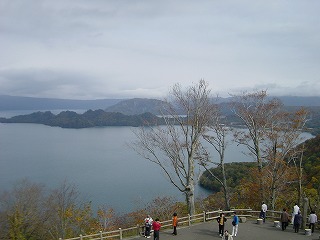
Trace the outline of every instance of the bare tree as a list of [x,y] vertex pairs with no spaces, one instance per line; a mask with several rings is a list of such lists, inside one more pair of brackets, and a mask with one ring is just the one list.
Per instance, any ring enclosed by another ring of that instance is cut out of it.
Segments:
[[50,212],[50,222],[47,228],[51,238],[53,239],[64,238],[75,236],[80,234],[86,231],[85,227],[90,228],[90,222],[92,218],[91,203],[85,203],[80,200],[80,194],[75,186],[75,185],[68,183],[65,179],[57,189],[54,189],[48,198],[47,205]]
[[293,174],[291,170],[295,160],[299,154],[295,147],[302,141],[301,132],[306,120],[306,113],[305,109],[301,109],[295,112],[288,112],[282,111],[270,117],[270,126],[266,131],[264,147],[265,145],[265,151],[266,172],[267,181],[270,185],[268,186],[270,193],[270,201],[272,209],[274,209],[277,195],[289,180],[294,180],[300,176]]
[[[219,108],[216,105],[216,111],[212,114],[210,123],[208,126],[208,133],[203,135],[204,139],[212,146],[219,156],[219,163],[215,162],[209,155],[205,148],[199,157],[199,162],[210,174],[216,181],[220,183],[224,194],[225,201],[225,205],[226,209],[230,209],[230,189],[228,188],[227,179],[225,168],[225,153],[228,143],[226,139],[227,135],[230,130],[230,128],[225,125],[222,121],[223,118]],[[220,169],[222,178],[218,176],[211,171],[210,166],[212,167],[212,165],[217,165]]]
[[[266,91],[259,91],[251,93],[244,93],[240,95],[234,96],[234,101],[231,105],[232,109],[236,116],[240,118],[241,122],[247,131],[239,130],[234,130],[234,138],[237,143],[246,146],[249,151],[249,155],[251,155],[256,160],[258,169],[259,175],[262,176],[263,158],[262,154],[263,150],[263,144],[266,136],[266,132],[270,125],[270,119],[273,119],[273,116],[277,114],[281,109],[282,105],[280,101],[276,99],[268,100]],[[260,177],[259,180],[261,201],[265,201],[265,193],[263,181],[262,177]]]
[[298,175],[298,205],[300,205],[303,201],[303,189],[302,185],[303,177],[303,162],[304,156],[305,144],[303,143],[298,149],[297,153],[293,158],[293,162],[296,172],[297,177]]
[[97,216],[99,221],[99,223],[101,226],[102,231],[112,230],[110,229],[114,228],[114,225],[115,213],[114,209],[107,206],[107,205],[104,205],[100,206],[97,212]]
[[[194,196],[195,176],[195,156],[201,145],[200,139],[205,132],[211,118],[213,108],[210,102],[210,92],[207,84],[204,80],[200,80],[199,83],[193,85],[185,90],[178,84],[174,85],[169,94],[169,98],[163,112],[162,116],[165,121],[165,125],[152,127],[142,127],[138,130],[134,132],[137,139],[131,145],[135,151],[146,159],[152,162],[161,168],[165,175],[174,186],[181,192],[185,194],[189,214],[195,214]],[[182,111],[185,116],[180,116]]]
[[28,179],[24,179],[16,183],[12,191],[3,193],[0,198],[1,225],[0,239],[44,239],[46,232],[42,225],[47,221],[48,217],[45,210],[43,185],[32,183]]

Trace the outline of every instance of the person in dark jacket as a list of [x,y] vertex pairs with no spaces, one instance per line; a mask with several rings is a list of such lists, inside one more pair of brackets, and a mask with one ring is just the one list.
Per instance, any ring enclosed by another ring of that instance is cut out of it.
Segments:
[[295,233],[298,233],[299,231],[299,229],[302,223],[302,216],[300,211],[299,210],[297,214],[295,214],[293,224],[294,222],[294,227]]
[[224,232],[224,229],[225,223],[227,220],[224,215],[224,213],[220,213],[220,215],[217,219],[217,221],[219,225],[219,235],[222,236],[223,236]]

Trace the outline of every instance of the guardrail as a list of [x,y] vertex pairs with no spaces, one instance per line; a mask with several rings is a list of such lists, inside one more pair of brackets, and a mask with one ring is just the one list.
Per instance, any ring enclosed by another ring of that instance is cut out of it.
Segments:
[[[210,221],[215,219],[219,217],[220,213],[225,213],[226,215],[231,214],[236,211],[237,212],[237,216],[242,217],[255,217],[255,216],[259,217],[260,211],[255,211],[251,209],[232,209],[228,211],[219,210],[192,215],[188,215],[183,217],[179,217],[179,226],[190,226],[195,223]],[[120,228],[117,230],[106,232],[101,231],[97,234],[85,235],[81,235],[77,237],[65,239],[59,238],[59,240],[99,240],[114,239],[118,239],[122,240],[124,238],[136,236],[141,236],[144,232],[144,226],[140,225],[135,226],[137,227],[126,228],[124,229]],[[168,228],[172,226],[172,219],[169,220],[161,221],[162,229]],[[271,216],[267,216],[267,218],[273,218],[277,219],[280,218],[273,215],[282,213],[278,211],[268,211],[267,212],[272,214]]]

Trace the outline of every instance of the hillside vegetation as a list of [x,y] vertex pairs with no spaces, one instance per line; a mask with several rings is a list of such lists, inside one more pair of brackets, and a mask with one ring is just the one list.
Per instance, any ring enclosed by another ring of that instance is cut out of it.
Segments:
[[[318,213],[320,210],[320,134],[315,137],[307,140],[298,146],[296,150],[303,151],[302,158],[302,176],[303,196],[308,197],[309,201],[310,209],[315,209]],[[256,162],[241,162],[239,163],[227,163],[225,164],[228,186],[231,188],[233,193],[232,202],[246,206],[251,206],[260,205],[250,201],[254,201],[255,197],[250,197],[256,194],[255,189],[256,185],[255,182],[257,177],[255,169],[256,167]],[[212,204],[220,202],[217,197],[221,196],[221,186],[208,171],[204,171],[200,178],[200,185],[206,189],[214,191],[212,195],[207,199]],[[292,202],[296,195],[294,194],[297,190],[297,181],[285,183],[287,186],[278,200],[278,205],[287,206],[287,202]],[[209,169],[213,173],[221,179],[221,171],[219,167]],[[290,164],[294,170],[294,163]],[[296,175],[295,171],[291,174]]]
[[[248,176],[249,172],[248,169],[256,166],[256,162],[234,162],[232,163],[226,163],[225,166],[226,173],[228,177],[227,181],[228,185],[230,188],[234,188],[239,185],[240,181],[244,178]],[[206,189],[210,190],[214,192],[218,192],[221,190],[221,186],[212,176],[208,171],[205,171],[201,176],[199,182],[200,186]],[[221,179],[222,177],[221,170],[220,172],[219,167],[215,167],[217,168],[212,168],[211,171],[214,175]]]

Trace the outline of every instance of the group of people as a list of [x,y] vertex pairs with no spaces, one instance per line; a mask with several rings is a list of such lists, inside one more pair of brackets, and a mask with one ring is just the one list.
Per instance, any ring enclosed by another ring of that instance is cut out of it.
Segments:
[[[299,207],[296,203],[293,208],[292,216],[291,214],[290,216],[285,207],[282,212],[280,218],[282,231],[286,230],[287,226],[288,227],[290,220],[293,226],[295,233],[298,233],[302,223],[302,217],[301,212]],[[233,212],[232,225],[232,233],[229,233],[228,230],[225,230],[225,223],[227,219],[224,214],[225,213],[221,213],[217,219],[218,224],[219,228],[219,234],[223,240],[233,240],[233,237],[236,237],[238,233],[239,222],[239,218],[235,212]],[[153,221],[149,214],[145,219],[145,237],[150,239],[151,228],[154,232],[154,240],[159,240],[159,233],[161,226],[158,218]],[[309,216],[309,227],[312,233],[314,232],[315,225],[318,221],[317,216],[313,210]],[[172,235],[177,235],[177,230],[178,220],[177,213],[174,213],[172,219],[173,232]],[[261,206],[260,219],[261,217],[265,223],[266,218],[267,206],[264,201]]]
[[[286,229],[289,224],[290,221],[293,226],[294,232],[298,233],[301,226],[303,217],[302,217],[301,213],[300,208],[296,202],[293,208],[292,215],[289,215],[286,208],[283,208],[283,210],[280,217],[282,231],[286,230]],[[312,234],[314,231],[315,225],[317,222],[317,216],[315,213],[315,211],[311,211],[311,213],[309,216],[308,220],[309,224],[309,229],[310,227]],[[266,218],[267,205],[263,202],[261,207],[260,218],[262,218],[264,223]]]
[[[281,216],[282,230],[286,230],[286,228],[289,224],[290,220],[293,225],[293,226],[295,233],[298,233],[302,223],[303,218],[299,207],[296,203],[293,208],[293,211],[291,216],[287,213],[287,209],[285,208],[284,207],[282,214],[281,212]],[[311,212],[308,218],[309,225],[309,229],[311,229],[312,234],[314,231],[315,225],[317,222],[317,216],[315,213],[315,211],[311,211]]]
[[161,226],[161,225],[158,218],[156,218],[154,222],[150,215],[147,215],[147,216],[144,221],[145,223],[145,236],[146,238],[150,238],[151,228],[153,229],[154,233],[154,240],[159,240],[159,233]]
[[224,214],[225,213],[220,213],[220,215],[217,219],[218,224],[219,228],[219,234],[222,238],[224,240],[233,240],[233,237],[236,237],[238,233],[239,222],[239,218],[236,213],[237,212],[233,212],[232,225],[232,233],[229,233],[228,230],[225,230],[225,223],[227,220],[227,219]]
[[[161,226],[161,223],[160,223],[158,218],[156,218],[154,222],[150,215],[146,215],[148,216],[144,219],[145,225],[145,230],[144,234],[145,238],[150,238],[151,233],[151,229],[153,229],[154,239],[155,240],[159,240],[159,234]],[[172,235],[177,235],[177,230],[178,220],[177,213],[174,213],[173,216],[172,221],[173,231]]]

